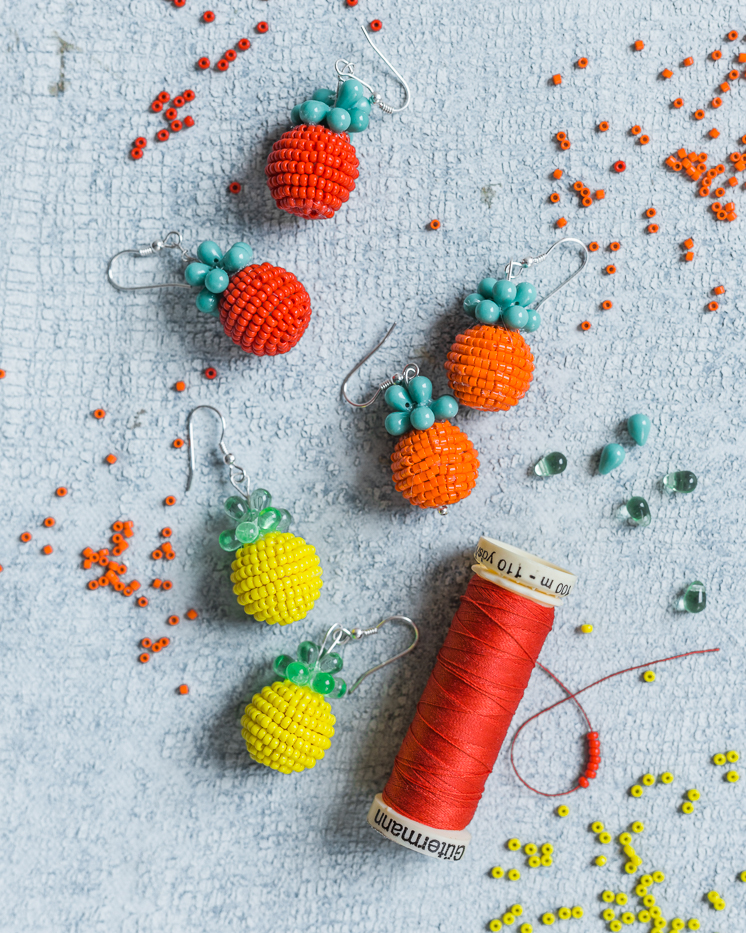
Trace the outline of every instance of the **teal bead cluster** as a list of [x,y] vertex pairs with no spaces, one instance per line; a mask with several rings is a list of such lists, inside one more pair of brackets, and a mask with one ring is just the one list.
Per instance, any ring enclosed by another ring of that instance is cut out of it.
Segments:
[[411,430],[424,431],[431,427],[436,420],[445,420],[454,417],[458,411],[456,399],[449,395],[443,395],[436,399],[432,399],[432,383],[427,377],[417,376],[409,380],[408,385],[394,384],[387,389],[384,397],[386,402],[393,411],[386,417],[385,424],[386,431],[393,436],[400,436]]
[[530,334],[540,328],[541,318],[537,310],[529,310],[528,306],[536,300],[537,294],[535,287],[531,283],[523,282],[517,285],[508,279],[498,280],[491,278],[485,278],[479,283],[477,292],[471,294],[464,300],[463,307],[466,314],[480,323],[488,325],[500,324],[509,330],[516,331],[522,330]]
[[304,641],[299,645],[297,661],[291,655],[282,654],[276,657],[273,663],[273,672],[279,676],[287,679],[299,686],[308,686],[317,693],[330,699],[344,696],[347,691],[347,684],[342,678],[334,676],[343,668],[343,659],[338,652],[327,652],[323,653],[319,645],[310,641]]
[[270,493],[264,489],[256,489],[251,494],[248,500],[241,496],[233,496],[226,500],[224,507],[227,514],[238,523],[235,529],[224,530],[219,536],[219,544],[224,551],[233,552],[245,545],[253,544],[269,532],[287,532],[292,521],[292,515],[286,510],[273,507]]
[[334,133],[350,132],[349,133],[361,132],[367,129],[373,98],[367,96],[367,89],[358,79],[350,78],[342,83],[337,94],[331,89],[322,88],[315,91],[311,99],[294,107],[291,113],[291,121],[293,125],[325,125]]
[[241,242],[235,243],[224,255],[215,242],[209,240],[201,242],[196,252],[199,261],[188,263],[184,273],[186,282],[191,286],[202,286],[196,300],[196,307],[204,313],[217,314],[219,297],[229,285],[230,275],[240,271],[249,265],[253,257],[253,250],[248,244]]

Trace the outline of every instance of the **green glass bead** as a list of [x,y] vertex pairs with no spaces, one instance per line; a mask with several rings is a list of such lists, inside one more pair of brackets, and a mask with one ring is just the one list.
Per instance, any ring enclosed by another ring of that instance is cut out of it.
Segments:
[[598,469],[598,472],[603,475],[607,474],[620,466],[624,460],[625,456],[624,448],[618,444],[612,443],[605,446],[601,453]]
[[287,666],[285,675],[287,679],[296,684],[302,686],[308,682],[309,674],[308,668],[299,661],[293,661]]
[[334,107],[327,113],[325,118],[327,127],[334,133],[341,133],[346,131],[349,127],[351,122],[351,118],[350,114],[347,110],[340,107]]
[[265,489],[261,488],[256,488],[250,495],[250,504],[252,509],[258,512],[260,512],[271,506],[272,502],[271,494]]
[[274,673],[281,677],[285,677],[286,672],[288,665],[292,663],[294,659],[290,655],[282,654],[275,658],[272,667]]
[[259,538],[261,533],[258,524],[254,521],[244,521],[237,525],[235,531],[235,535],[242,544],[254,544]]
[[230,496],[224,504],[224,509],[231,519],[237,522],[241,521],[245,519],[249,510],[249,504],[245,498],[238,496]]
[[506,279],[495,281],[492,291],[492,299],[499,305],[501,309],[505,309],[514,303],[516,299],[516,287],[514,283]]
[[298,659],[310,668],[316,667],[315,666],[320,654],[320,646],[309,640],[305,640],[299,645],[298,652]]
[[481,280],[478,286],[478,292],[483,298],[492,300],[493,290],[497,283],[496,279],[487,277]]
[[443,395],[432,402],[430,408],[434,416],[435,420],[444,420],[453,418],[458,412],[458,404],[455,398],[449,395]]
[[652,519],[650,509],[648,503],[643,497],[636,496],[629,499],[623,508],[629,520],[629,523],[641,527],[648,527]]
[[303,103],[300,107],[299,115],[302,123],[306,125],[317,125],[323,120],[331,108],[323,102],[310,100]]
[[627,423],[627,428],[630,435],[639,446],[644,446],[647,441],[650,432],[651,424],[650,418],[646,415],[642,414],[636,414],[629,417]]
[[479,293],[472,293],[466,297],[463,303],[463,310],[470,318],[475,318],[476,314],[475,313],[477,305],[484,299]]
[[217,268],[210,271],[205,278],[204,284],[207,289],[214,294],[220,294],[225,291],[229,283],[229,276],[223,269]]
[[690,471],[675,471],[666,475],[663,480],[664,487],[668,492],[691,493],[696,489],[698,482],[696,475]]
[[218,296],[214,294],[206,288],[203,288],[198,294],[195,300],[195,304],[199,311],[208,314],[218,314],[217,310],[219,302]]
[[410,380],[407,386],[407,392],[412,401],[419,405],[424,404],[428,404],[432,399],[432,383],[427,377],[417,376]]
[[501,322],[508,330],[517,331],[525,327],[528,322],[528,313],[525,307],[519,304],[514,304],[502,312]]
[[403,412],[393,412],[386,417],[384,425],[387,432],[394,436],[400,436],[408,432],[411,426],[409,413]]
[[679,608],[693,614],[701,612],[706,608],[706,592],[704,584],[699,581],[693,581],[686,589],[679,603]]
[[564,454],[557,452],[552,452],[541,458],[536,464],[533,471],[539,476],[545,477],[559,474],[565,471],[567,464],[567,460]]
[[200,261],[206,264],[212,268],[223,258],[223,254],[221,250],[214,241],[204,241],[197,247],[197,255]]
[[235,243],[228,251],[225,255],[222,262],[223,269],[227,272],[232,274],[241,270],[250,264],[253,257],[253,250],[247,244],[241,243]]
[[335,699],[344,696],[347,692],[347,686],[345,681],[340,678],[335,678],[335,688],[327,695],[328,699]]
[[350,124],[347,130],[348,133],[364,132],[369,126],[369,111],[362,110],[358,106],[349,111],[350,117]]
[[486,299],[479,302],[475,309],[475,317],[481,323],[488,325],[493,325],[497,323],[503,313],[498,305],[490,299]]
[[527,322],[524,326],[523,330],[528,333],[532,333],[538,330],[541,324],[541,318],[540,313],[536,310],[528,310],[528,318]]
[[239,549],[242,545],[241,541],[236,537],[235,530],[232,529],[221,532],[218,539],[221,548],[228,552],[233,552]]
[[258,524],[259,529],[262,534],[270,533],[276,529],[282,517],[280,510],[271,507],[263,510],[259,515]]
[[328,652],[319,663],[319,669],[325,673],[334,674],[343,669],[343,660],[340,654],[336,652]]
[[283,509],[279,509],[281,517],[275,530],[279,533],[284,533],[288,531],[293,520],[290,511]]
[[335,683],[335,679],[332,675],[321,672],[317,672],[314,676],[310,684],[311,689],[317,693],[324,695],[330,694],[334,689]]
[[315,91],[312,96],[312,100],[319,101],[330,107],[333,107],[336,99],[336,92],[327,88],[322,88]]
[[402,386],[396,384],[389,387],[386,391],[384,397],[386,403],[395,411],[404,412],[408,412],[412,410],[414,406],[412,401],[408,393]]
[[422,405],[410,413],[409,418],[411,426],[414,430],[421,431],[429,429],[435,423],[435,417],[430,407]]
[[200,262],[193,262],[188,264],[184,273],[185,281],[192,286],[203,286],[205,278],[212,267]]
[[536,288],[530,283],[526,282],[522,282],[517,286],[515,302],[522,306],[526,307],[535,301],[537,294]]
[[361,100],[366,97],[366,90],[363,84],[354,77],[343,82],[336,99],[336,107],[350,111]]

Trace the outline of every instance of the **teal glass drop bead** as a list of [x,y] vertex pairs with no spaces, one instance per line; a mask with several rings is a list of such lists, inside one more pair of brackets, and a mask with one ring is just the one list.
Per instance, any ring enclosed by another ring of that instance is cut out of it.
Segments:
[[534,468],[536,475],[544,477],[548,476],[557,475],[565,471],[567,464],[567,460],[564,454],[557,452],[552,452],[541,458],[536,464]]
[[598,470],[600,474],[605,475],[609,473],[620,466],[624,460],[625,456],[624,448],[618,444],[612,443],[605,446],[602,450],[599,463]]
[[643,497],[636,496],[629,499],[623,508],[629,520],[629,523],[641,527],[647,527],[650,525],[652,518],[649,506],[647,502]]
[[260,529],[258,525],[255,521],[243,521],[235,528],[235,535],[243,545],[256,543],[260,536]]
[[516,297],[515,301],[522,306],[525,307],[534,302],[537,296],[536,288],[530,283],[526,282],[522,282],[517,286],[516,293]]
[[536,310],[528,310],[528,319],[526,324],[523,329],[526,333],[532,333],[538,330],[541,324],[541,318],[540,313]]
[[223,269],[217,268],[210,271],[205,278],[205,287],[214,294],[220,294],[225,291],[229,283],[229,276]]
[[648,439],[651,427],[651,422],[649,416],[642,414],[636,414],[629,417],[627,421],[627,428],[628,432],[637,445],[644,446]]
[[690,471],[675,471],[666,475],[663,480],[664,487],[668,492],[691,493],[696,489],[698,482],[696,475]]
[[284,533],[288,531],[293,520],[291,514],[288,510],[282,509],[280,511],[281,518],[275,530],[279,533]]
[[244,520],[249,510],[249,504],[245,498],[237,496],[230,496],[224,504],[224,509],[230,518],[237,522]]
[[366,97],[366,90],[363,84],[354,77],[343,82],[336,99],[336,107],[349,111],[361,100]]
[[384,425],[387,432],[393,436],[400,436],[408,432],[411,426],[409,413],[405,412],[392,412],[386,417]]
[[320,646],[310,640],[306,640],[299,644],[298,653],[298,659],[310,669],[314,668],[319,657],[320,651]]
[[706,592],[704,584],[699,581],[693,581],[686,589],[679,603],[680,608],[690,613],[694,614],[702,612],[706,607]]
[[311,689],[315,692],[321,695],[328,695],[333,691],[335,684],[335,679],[332,675],[318,671],[314,676],[310,684]]
[[525,327],[528,322],[528,312],[521,304],[514,304],[502,312],[501,321],[505,328],[512,331],[517,331]]
[[228,250],[223,259],[222,265],[224,270],[230,274],[240,271],[250,264],[253,257],[253,250],[244,243],[236,243]]
[[516,298],[516,287],[514,283],[506,279],[495,281],[492,291],[492,299],[499,305],[501,309],[505,309],[515,302]]
[[326,125],[333,133],[340,133],[344,132],[349,128],[351,121],[350,113],[345,109],[339,107],[335,107],[326,114]]
[[335,678],[335,688],[327,695],[328,699],[335,699],[344,696],[347,692],[347,686],[345,681],[340,678]]
[[219,297],[204,287],[196,297],[195,304],[199,311],[208,314],[218,314]]
[[369,110],[367,111],[363,110],[356,106],[356,107],[349,111],[350,117],[350,124],[347,129],[347,133],[355,133],[367,130],[369,123]]
[[324,103],[331,108],[334,106],[336,96],[336,92],[327,88],[322,88],[315,91],[312,96],[312,100]]
[[336,652],[328,652],[319,663],[318,668],[325,673],[334,674],[343,669],[343,660],[340,654]]
[[250,495],[250,504],[252,509],[259,512],[271,506],[272,502],[271,494],[265,489],[261,488],[256,488]]
[[294,660],[291,655],[281,654],[274,659],[272,667],[274,673],[281,677],[285,677],[287,668]]
[[287,679],[299,686],[303,686],[308,682],[309,672],[306,666],[299,661],[293,661],[287,666],[285,675]]
[[386,391],[384,397],[385,401],[394,411],[403,412],[408,412],[412,410],[414,406],[412,401],[408,393],[402,386],[396,384],[389,387]]
[[292,108],[291,112],[290,121],[292,126],[296,126],[302,123],[301,122],[300,112],[302,104],[297,104]]
[[494,286],[497,284],[497,279],[487,277],[480,281],[477,290],[482,297],[486,299],[492,299]]
[[476,317],[476,307],[484,298],[478,293],[472,293],[465,298],[463,304],[463,310],[469,317],[474,318]]
[[214,241],[204,241],[197,247],[197,255],[200,261],[206,264],[212,268],[223,259],[223,255],[222,251]]
[[299,114],[302,123],[306,125],[317,125],[323,120],[331,108],[323,102],[310,100],[303,103],[300,108]]
[[423,431],[428,429],[435,423],[435,416],[429,406],[424,405],[413,410],[409,416],[410,423],[413,429],[419,431]]
[[263,510],[260,514],[258,520],[258,527],[261,533],[265,534],[275,531],[282,517],[280,510],[271,507]]
[[191,262],[186,268],[184,273],[185,281],[191,286],[203,286],[205,278],[212,267],[200,262]]
[[373,102],[373,98],[366,97],[364,96],[358,100],[352,108],[347,108],[351,114],[354,112],[360,112],[358,113],[369,115],[371,111]]
[[410,380],[407,386],[407,392],[412,401],[417,404],[428,404],[432,399],[432,383],[427,377],[417,376]]
[[234,530],[232,529],[221,532],[218,539],[220,547],[227,552],[233,552],[237,550],[242,546],[242,542],[237,537]]
[[449,395],[443,395],[431,403],[430,408],[436,421],[450,419],[454,417],[458,412],[458,404],[455,398]]
[[479,302],[475,309],[475,317],[481,323],[488,325],[493,325],[497,323],[503,313],[498,305],[490,299],[486,299]]

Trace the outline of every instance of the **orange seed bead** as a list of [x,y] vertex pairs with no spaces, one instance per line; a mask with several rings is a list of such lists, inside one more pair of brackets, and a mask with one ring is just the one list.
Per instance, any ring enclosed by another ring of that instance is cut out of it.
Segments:
[[589,242],[588,249],[590,252],[595,252],[599,250],[601,246],[596,242],[594,241],[590,243]]
[[144,608],[148,605],[148,601],[147,597],[142,596],[137,599],[137,605]]
[[717,295],[721,295],[725,293],[725,288],[721,285],[720,285],[713,288],[713,293]]
[[613,306],[613,302],[610,300],[604,300],[601,304],[601,308],[604,310],[610,310]]
[[720,133],[719,132],[716,128],[712,128],[709,132],[708,135],[712,138],[714,139],[719,137]]
[[559,86],[562,82],[562,78],[560,74],[556,74],[552,76],[552,80],[555,86]]
[[552,203],[558,203],[560,200],[560,196],[558,193],[554,192],[549,196],[549,201]]
[[431,230],[436,230],[440,229],[441,225],[441,223],[438,219],[434,219],[430,221],[429,225],[428,225]]
[[138,659],[140,663],[146,663],[150,660],[150,656],[146,653],[142,653],[139,657]]
[[600,189],[595,192],[595,196],[596,200],[601,200],[605,198],[605,191],[602,189]]
[[581,69],[585,69],[587,67],[588,63],[588,59],[585,57],[581,57],[577,62],[577,67]]
[[59,497],[63,497],[67,495],[68,491],[66,487],[62,486],[60,487],[59,487],[55,490],[55,494]]
[[556,227],[561,228],[565,227],[567,224],[567,220],[563,217],[560,218],[556,220]]
[[186,613],[187,618],[191,620],[198,618],[198,614],[196,610],[192,609],[189,609]]
[[167,618],[167,623],[172,626],[179,624],[180,620],[180,617],[176,615],[172,615]]
[[661,72],[661,76],[665,79],[669,79],[673,76],[673,72],[669,69],[667,68]]
[[53,527],[56,523],[54,518],[52,517],[48,517],[44,519],[43,523],[44,527]]
[[598,128],[600,132],[604,132],[608,131],[609,127],[609,125],[608,121],[603,121],[599,123]]
[[610,264],[611,265],[607,265],[605,270],[608,275],[612,275],[616,273],[616,268],[614,265]]
[[167,496],[164,501],[165,506],[172,506],[176,503],[176,499],[175,497],[171,495],[172,496]]
[[638,39],[634,43],[634,49],[637,51],[642,51],[644,48],[644,43],[643,41]]
[[104,418],[106,413],[105,410],[98,408],[100,409],[96,409],[93,413],[93,417],[97,419],[98,420],[100,420]]
[[117,457],[113,454],[109,454],[105,459],[105,460],[108,464],[112,465],[117,462]]
[[181,392],[185,390],[186,386],[184,382],[182,381],[177,381],[174,387],[176,391]]
[[586,320],[582,322],[580,326],[583,331],[589,331],[591,328],[591,322],[590,322]]
[[720,304],[716,301],[711,301],[707,306],[709,311],[712,312],[718,309]]
[[182,684],[178,687],[178,691],[180,695],[186,695],[189,693],[189,689],[188,685],[184,684]]
[[684,59],[682,63],[683,67],[689,67],[693,65],[694,61],[693,57],[689,56]]
[[689,238],[688,239],[684,241],[684,247],[688,250],[689,250],[693,249],[694,243],[693,239]]
[[552,176],[557,180],[561,179],[563,174],[563,170],[558,168],[553,171]]
[[681,98],[677,98],[672,102],[672,106],[676,109],[680,109],[682,106],[683,108],[684,100]]

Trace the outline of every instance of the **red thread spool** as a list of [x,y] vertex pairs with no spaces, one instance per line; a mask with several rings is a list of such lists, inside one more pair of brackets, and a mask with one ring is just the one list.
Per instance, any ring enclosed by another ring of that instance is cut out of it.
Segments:
[[474,572],[457,611],[383,793],[376,796],[368,814],[368,823],[389,840],[432,857],[460,861],[472,835],[465,829],[473,817],[484,788],[554,620],[554,608],[572,590],[577,578],[567,571],[509,545],[482,536],[475,552]]

